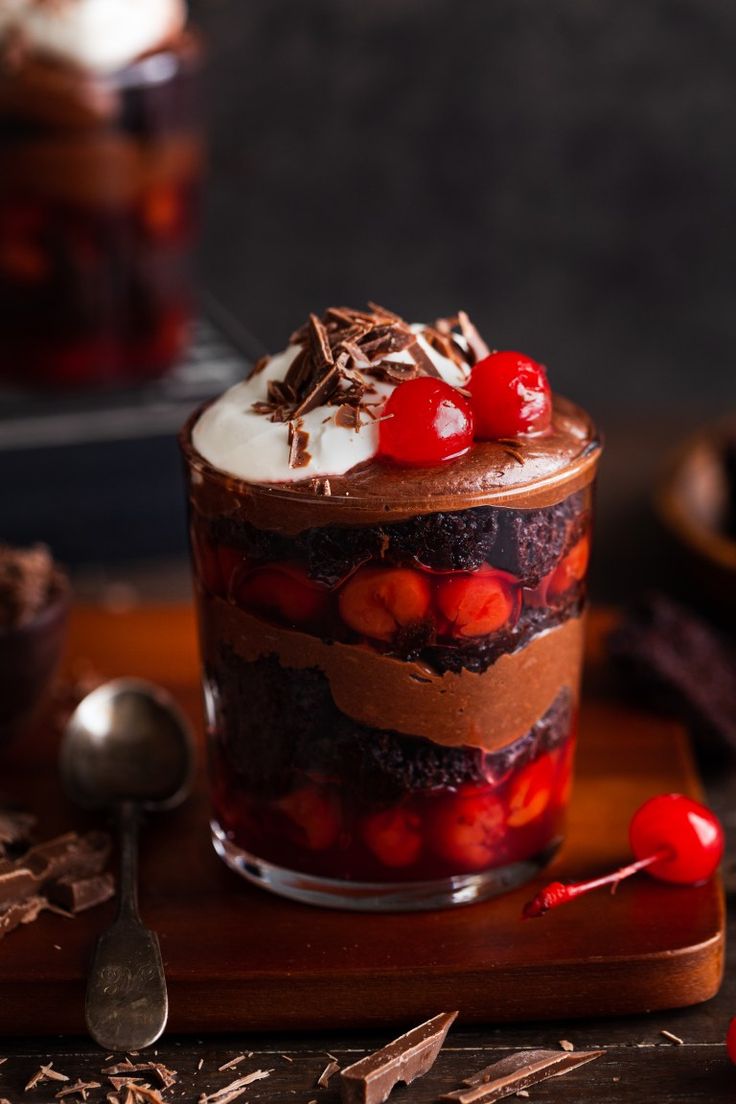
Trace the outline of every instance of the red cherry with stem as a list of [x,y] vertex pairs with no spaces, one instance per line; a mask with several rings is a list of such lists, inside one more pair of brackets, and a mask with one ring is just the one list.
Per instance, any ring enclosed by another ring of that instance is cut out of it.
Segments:
[[441,380],[428,377],[419,377],[398,385],[387,400],[379,430],[379,453],[402,464],[418,466],[431,465],[459,457],[468,451],[472,445],[474,433],[473,411],[469,403],[458,390]]
[[655,879],[679,885],[698,885],[708,880],[714,873],[722,857],[724,844],[723,831],[717,818],[710,810],[695,800],[680,794],[663,794],[651,798],[636,811],[630,823],[629,836],[635,861],[609,874],[581,883],[551,883],[523,908],[523,918],[541,917],[546,911],[604,885],[618,886],[618,882],[644,869]]
[[730,1020],[726,1038],[726,1043],[728,1055],[732,1063],[736,1065],[736,1016]]
[[545,368],[522,353],[511,351],[499,351],[489,355],[474,366],[468,386],[471,396],[475,418],[475,435],[480,441],[514,437],[520,434],[541,433],[550,427],[552,412],[552,395]]

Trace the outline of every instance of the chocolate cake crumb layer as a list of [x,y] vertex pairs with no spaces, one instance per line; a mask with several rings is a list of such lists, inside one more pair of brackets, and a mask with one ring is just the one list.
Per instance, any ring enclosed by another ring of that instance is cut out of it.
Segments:
[[372,557],[393,564],[414,561],[433,570],[473,570],[486,563],[517,576],[524,585],[534,586],[579,538],[587,522],[587,495],[578,491],[555,505],[537,510],[515,510],[489,506],[420,515],[402,522],[365,526],[326,526],[309,528],[294,538],[258,527],[243,518],[230,515],[211,518],[207,527],[213,542],[238,548],[254,559],[305,561],[309,576],[331,586]]
[[273,656],[247,663],[225,645],[217,658],[217,716],[218,741],[242,788],[262,797],[277,797],[293,788],[295,772],[318,772],[329,778],[338,775],[356,800],[369,805],[382,801],[389,805],[403,794],[498,780],[561,743],[570,735],[575,701],[569,691],[561,691],[548,711],[517,741],[497,753],[487,753],[473,747],[443,747],[420,737],[412,737],[363,725],[340,711],[334,703],[326,677],[317,667],[296,671],[283,668]]

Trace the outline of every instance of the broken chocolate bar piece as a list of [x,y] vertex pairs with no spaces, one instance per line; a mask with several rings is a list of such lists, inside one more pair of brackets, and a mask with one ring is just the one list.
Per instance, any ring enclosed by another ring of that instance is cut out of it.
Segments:
[[343,1069],[340,1075],[340,1087],[343,1104],[380,1104],[387,1099],[395,1085],[400,1082],[407,1084],[428,1072],[434,1063],[445,1040],[448,1030],[459,1013],[455,1011],[442,1013],[413,1029],[374,1053]]
[[39,882],[36,876],[20,861],[16,860],[2,859],[0,863],[0,906],[36,893],[39,887]]
[[12,901],[0,907],[0,938],[21,925],[35,921],[42,910],[48,906],[45,898],[38,896],[31,896],[20,900]]
[[573,1052],[546,1050],[532,1050],[512,1054],[466,1078],[463,1083],[465,1087],[442,1095],[439,1099],[457,1104],[488,1104],[524,1090],[549,1078],[561,1075],[601,1056],[603,1051]]
[[115,886],[112,874],[105,873],[81,879],[70,875],[59,879],[49,884],[46,890],[47,896],[52,903],[74,914],[103,903],[111,898],[115,892]]
[[712,747],[736,749],[736,657],[727,644],[709,624],[678,603],[660,594],[654,594],[641,601],[609,636],[608,647],[612,660],[625,681],[626,689],[660,711],[676,715]]
[[93,831],[81,836],[75,832],[71,832],[31,848],[23,857],[23,865],[29,868],[41,884],[68,876],[81,878],[94,876],[100,873],[106,864],[110,855],[111,841],[107,834]]

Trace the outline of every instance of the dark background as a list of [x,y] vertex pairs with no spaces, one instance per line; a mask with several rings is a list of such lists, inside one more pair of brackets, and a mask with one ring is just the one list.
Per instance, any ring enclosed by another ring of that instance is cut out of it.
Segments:
[[734,141],[736,6],[729,0],[369,0],[198,0],[193,11],[209,40],[212,167],[203,271],[207,281],[269,347],[281,347],[291,328],[307,311],[338,300],[358,304],[370,297],[420,320],[466,307],[493,346],[521,348],[548,364],[555,386],[586,403],[602,418],[686,410],[694,419],[736,404],[733,318],[736,170]]
[[[193,13],[209,44],[206,89],[210,163],[201,269],[203,284],[265,348],[279,349],[307,312],[337,302],[359,305],[370,297],[416,320],[467,309],[492,346],[521,349],[548,364],[554,386],[592,409],[608,442],[600,482],[595,584],[597,596],[616,599],[659,579],[666,555],[653,518],[650,498],[672,446],[696,427],[736,408],[734,342],[736,7],[731,0],[218,0],[193,0]],[[154,443],[88,444],[75,438],[66,449],[0,451],[0,526],[9,540],[49,540],[61,559],[73,565],[103,564],[106,572],[131,573],[123,562],[177,557],[186,588],[184,504],[178,452],[171,433]]]

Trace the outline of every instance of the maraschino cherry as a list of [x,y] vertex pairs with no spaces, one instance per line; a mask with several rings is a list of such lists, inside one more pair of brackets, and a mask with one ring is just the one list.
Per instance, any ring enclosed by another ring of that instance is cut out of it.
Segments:
[[468,386],[473,404],[476,438],[482,440],[512,438],[520,434],[541,433],[548,429],[551,423],[552,405],[551,390],[544,367],[522,353],[511,351],[499,351],[490,354],[474,366]]
[[551,883],[523,908],[523,918],[539,917],[549,910],[604,885],[617,886],[620,881],[642,870],[659,880],[678,885],[697,885],[706,881],[713,875],[721,860],[724,845],[723,832],[719,821],[709,809],[689,797],[679,794],[663,794],[651,798],[636,811],[630,823],[629,838],[635,861],[607,875],[581,883]]
[[429,377],[418,377],[398,385],[386,401],[379,433],[379,453],[405,465],[429,465],[456,458],[466,453],[472,445],[474,434],[473,412],[469,403],[458,390],[441,380]]
[[732,1063],[736,1065],[736,1016],[730,1021],[727,1033],[726,1040],[727,1053]]

